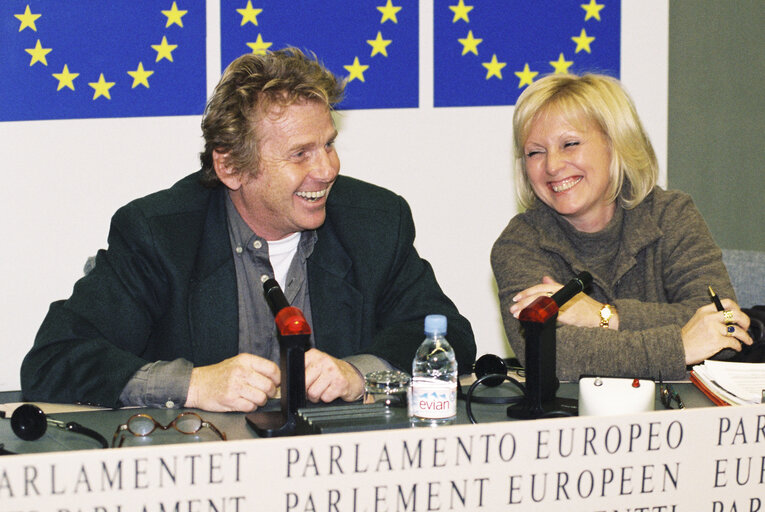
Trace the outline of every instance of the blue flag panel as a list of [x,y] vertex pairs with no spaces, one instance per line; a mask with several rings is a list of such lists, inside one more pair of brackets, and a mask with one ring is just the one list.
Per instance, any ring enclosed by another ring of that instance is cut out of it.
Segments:
[[551,73],[562,72],[578,73],[599,72],[619,78],[621,17],[620,0],[434,0],[434,103],[435,107],[514,105],[522,90],[535,80]]
[[4,68],[0,78],[0,121],[183,115],[202,114],[206,98],[206,25],[205,0],[3,0],[0,4],[0,60]]
[[336,75],[347,80],[345,100],[337,107],[343,109],[404,108],[418,107],[419,79],[419,1],[412,0],[221,0],[221,55],[224,68],[237,57],[245,53],[271,51],[290,46],[313,52]]

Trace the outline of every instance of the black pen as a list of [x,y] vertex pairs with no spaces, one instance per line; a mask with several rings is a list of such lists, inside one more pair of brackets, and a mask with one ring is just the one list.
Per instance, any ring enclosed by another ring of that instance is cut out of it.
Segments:
[[718,296],[717,295],[709,285],[708,287],[708,291],[711,299],[714,304],[715,304],[717,311],[723,311],[724,309]]

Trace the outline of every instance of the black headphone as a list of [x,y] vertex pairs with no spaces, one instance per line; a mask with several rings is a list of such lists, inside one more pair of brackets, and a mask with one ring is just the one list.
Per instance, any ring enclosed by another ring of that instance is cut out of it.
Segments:
[[[493,354],[485,354],[476,361],[473,368],[476,379],[464,394],[458,380],[458,396],[465,400],[467,416],[472,424],[478,423],[472,412],[472,403],[503,405],[515,403],[524,399],[526,392],[524,384],[508,374],[509,369],[514,369],[520,374],[522,370],[517,359],[505,360]],[[505,380],[509,382],[520,390],[520,394],[511,396],[474,396],[473,393],[478,386],[495,387],[501,385]]]
[[477,359],[472,369],[476,379],[470,387],[467,393],[462,393],[461,388],[459,391],[460,397],[466,400],[469,408],[470,403],[495,404],[508,404],[516,402],[524,397],[522,395],[514,396],[474,396],[473,393],[480,384],[487,387],[496,387],[507,381],[511,382],[523,392],[526,390],[523,384],[514,378],[509,376],[508,373],[511,369],[520,372],[521,374],[522,370],[517,359],[503,359],[496,355],[492,354],[486,354]]
[[[10,419],[11,423],[11,428],[16,436],[25,441],[33,441],[41,438],[46,432],[49,425],[68,431],[85,435],[99,442],[102,448],[107,448],[108,444],[104,437],[97,432],[74,422],[65,423],[60,421],[48,418],[44,412],[38,406],[31,404],[23,404],[15,409]],[[0,445],[0,454],[11,454]]]
[[516,371],[521,376],[525,375],[522,366],[517,358],[510,358],[504,359],[492,354],[486,354],[477,359],[473,368],[477,379],[490,375],[499,375],[496,377],[487,379],[482,383],[489,387],[494,387],[498,386],[504,382],[502,376],[506,376],[510,370]]
[[47,430],[48,420],[44,412],[37,406],[30,404],[25,404],[16,408],[11,417],[11,427],[16,436],[25,441],[31,441],[39,439],[44,435]]

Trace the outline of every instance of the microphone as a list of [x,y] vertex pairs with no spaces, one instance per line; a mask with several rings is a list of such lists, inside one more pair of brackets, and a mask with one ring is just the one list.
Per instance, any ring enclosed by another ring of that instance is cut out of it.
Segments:
[[551,296],[540,296],[520,312],[519,319],[522,322],[526,321],[540,323],[544,323],[553,316],[558,313],[560,307],[578,293],[583,290],[592,283],[592,277],[590,273],[586,271],[582,271],[574,278],[567,283],[559,290]]
[[290,306],[286,298],[277,281],[272,278],[270,278],[263,282],[263,287],[266,300],[274,315],[276,316],[281,310]]
[[582,271],[567,283],[559,290],[550,297],[557,304],[559,308],[578,293],[582,291],[592,283],[592,277],[590,273],[586,271]]
[[554,321],[562,305],[591,284],[593,278],[589,272],[583,271],[550,296],[541,295],[519,313],[519,317],[525,342],[526,393],[523,401],[508,408],[507,415],[519,419],[533,419],[541,417],[549,412],[576,409],[569,399],[555,397],[559,384],[556,374],[556,326]]
[[270,278],[263,282],[264,296],[272,311],[279,336],[281,381],[280,385],[281,391],[281,407],[279,411],[256,411],[245,415],[247,423],[253,427],[260,437],[273,437],[296,434],[298,410],[305,407],[306,400],[305,379],[305,351],[309,349],[311,330],[301,310],[289,304],[276,279]]
[[299,335],[305,334],[310,335],[311,331],[310,327],[302,312],[299,308],[291,306],[287,300],[277,281],[273,278],[269,278],[263,283],[264,293],[267,301],[274,315],[278,331],[282,336]]

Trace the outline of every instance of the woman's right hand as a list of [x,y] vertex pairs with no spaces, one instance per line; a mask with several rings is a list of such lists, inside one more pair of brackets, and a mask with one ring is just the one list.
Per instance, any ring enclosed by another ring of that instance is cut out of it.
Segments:
[[[751,345],[753,341],[747,332],[750,322],[749,317],[741,311],[737,304],[729,299],[722,299],[722,304],[725,311],[718,311],[713,304],[704,305],[698,309],[694,315],[682,328],[681,335],[685,353],[686,365],[699,363],[726,348],[730,348],[736,351],[741,351],[741,343]],[[726,324],[725,310],[730,312],[730,319]]]

